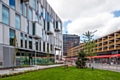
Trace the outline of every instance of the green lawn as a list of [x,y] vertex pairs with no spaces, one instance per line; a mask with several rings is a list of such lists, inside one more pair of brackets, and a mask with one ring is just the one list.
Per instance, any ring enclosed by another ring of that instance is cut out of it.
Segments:
[[28,73],[13,77],[4,78],[0,79],[1,80],[120,80],[120,73],[116,72],[109,71],[103,70],[97,70],[91,71],[91,69],[78,69],[74,67],[70,67],[67,69],[63,67],[57,67],[55,68],[49,69],[37,71],[36,72],[32,72]]

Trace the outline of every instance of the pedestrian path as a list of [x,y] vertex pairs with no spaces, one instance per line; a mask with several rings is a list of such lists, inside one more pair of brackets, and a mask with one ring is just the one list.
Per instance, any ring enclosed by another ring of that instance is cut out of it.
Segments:
[[[90,67],[93,67],[97,69],[106,70],[118,72],[120,72],[120,65],[113,65],[105,64],[95,63],[90,64],[93,65]],[[89,66],[89,63],[86,65]]]
[[12,69],[4,70],[0,70],[0,75],[8,74],[15,73],[24,72],[30,70],[31,70],[44,69],[49,68],[61,66],[65,65],[63,64],[55,64],[57,65],[52,65],[44,66],[34,65],[33,67],[21,68],[16,68],[13,72]]

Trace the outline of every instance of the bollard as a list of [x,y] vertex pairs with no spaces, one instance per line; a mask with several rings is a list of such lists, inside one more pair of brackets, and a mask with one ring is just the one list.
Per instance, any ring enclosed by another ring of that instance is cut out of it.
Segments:
[[92,72],[94,69],[94,67],[92,67]]

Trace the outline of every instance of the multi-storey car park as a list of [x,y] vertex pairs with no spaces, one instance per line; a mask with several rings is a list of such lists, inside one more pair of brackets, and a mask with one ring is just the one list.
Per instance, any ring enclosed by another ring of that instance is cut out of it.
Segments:
[[[12,67],[12,58],[14,51],[13,40],[16,35],[16,37],[18,45],[18,53],[16,53],[16,59],[15,66],[26,65],[33,65],[37,63],[39,63],[37,59],[37,58],[42,57],[46,57],[47,52],[48,54],[48,49],[51,57],[55,57],[53,58],[56,59],[56,51],[60,53],[61,54],[63,53],[62,48],[63,47],[62,44],[63,43],[62,38],[62,22],[58,16],[55,12],[47,2],[46,0],[0,0],[0,68]],[[36,62],[35,61],[36,59]]]
[[[120,52],[120,30],[117,31],[112,33],[104,36],[95,40],[95,46],[92,50],[98,55],[110,55],[108,56],[106,57],[110,57],[109,56],[115,54],[119,54]],[[83,44],[82,42],[79,46],[75,46],[75,47],[68,50],[68,54],[67,57],[76,57],[77,56],[79,51],[82,50],[86,51],[85,46],[84,42]]]

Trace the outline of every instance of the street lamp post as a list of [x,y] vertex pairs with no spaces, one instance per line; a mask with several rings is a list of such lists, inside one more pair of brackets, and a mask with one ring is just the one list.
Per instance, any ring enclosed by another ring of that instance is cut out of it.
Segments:
[[35,41],[34,45],[35,43],[35,65],[37,65],[36,62],[36,45],[37,45]]

